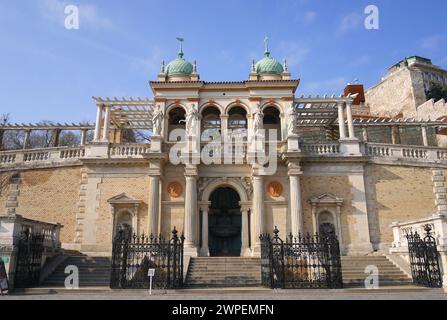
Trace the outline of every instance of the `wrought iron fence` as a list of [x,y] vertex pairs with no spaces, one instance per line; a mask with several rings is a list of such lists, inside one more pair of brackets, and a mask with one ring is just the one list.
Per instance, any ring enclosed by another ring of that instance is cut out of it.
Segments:
[[425,225],[424,228],[426,234],[423,239],[417,232],[411,232],[406,235],[408,245],[411,269],[413,281],[414,284],[427,287],[438,288],[442,287],[442,280],[440,268],[439,257],[436,240],[431,233],[432,227],[429,225]]
[[42,260],[44,249],[44,235],[31,233],[29,230],[24,230],[21,235],[18,246],[17,264],[16,268],[14,286],[17,288],[26,288],[36,286],[39,284],[40,275]]
[[149,269],[155,269],[155,273],[152,280],[152,286],[156,289],[170,289],[181,288],[183,285],[183,250],[184,236],[178,237],[176,228],[173,229],[171,239],[166,239],[161,235],[157,237],[152,235],[148,236],[129,236],[123,231],[118,232],[113,244],[111,279],[110,287],[116,289],[148,289],[150,280],[148,274]]
[[339,243],[337,239],[334,235],[323,237],[317,234],[314,236],[311,235],[294,237],[290,234],[284,242],[278,235],[280,231],[275,227],[273,238],[268,234],[261,235],[261,257],[262,285],[271,288],[291,289],[298,288],[302,289],[309,288],[328,288],[333,289],[342,288],[342,276]]

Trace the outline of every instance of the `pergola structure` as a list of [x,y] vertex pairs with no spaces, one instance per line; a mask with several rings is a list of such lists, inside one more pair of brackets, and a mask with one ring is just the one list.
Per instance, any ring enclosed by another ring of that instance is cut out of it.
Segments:
[[[90,130],[94,130],[94,142],[108,142],[110,130],[152,130],[153,126],[152,119],[155,106],[155,102],[147,98],[132,98],[126,99],[93,97],[97,107],[96,123],[66,123],[8,124],[0,125],[0,147],[2,143],[4,131],[25,131],[24,148],[28,145],[31,132],[39,130],[53,132],[52,139],[52,146],[58,146],[59,136],[62,130],[81,130],[81,145],[86,144],[86,133]],[[340,139],[355,138],[354,127],[363,127],[363,136],[365,143],[367,139],[367,127],[391,127],[393,135],[398,127],[421,127],[424,145],[427,145],[427,127],[447,128],[447,119],[433,120],[399,119],[376,117],[359,117],[353,116],[352,105],[355,95],[349,96],[302,97],[295,99],[293,103],[297,128],[319,128],[332,129],[338,126]],[[393,141],[397,140],[394,136]]]

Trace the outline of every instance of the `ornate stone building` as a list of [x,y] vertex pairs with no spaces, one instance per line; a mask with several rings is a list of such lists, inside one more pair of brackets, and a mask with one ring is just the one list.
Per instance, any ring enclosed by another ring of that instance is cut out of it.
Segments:
[[[447,194],[443,179],[447,165],[447,150],[429,144],[426,128],[443,128],[447,123],[439,119],[422,121],[365,116],[365,111],[352,105],[356,96],[350,94],[338,97],[295,97],[300,81],[292,78],[286,65],[272,58],[266,48],[264,59],[252,65],[248,80],[235,82],[207,82],[200,80],[196,64],[188,63],[181,50],[177,59],[162,67],[156,81],[149,82],[155,99],[96,98],[96,124],[46,124],[32,125],[8,124],[1,127],[4,132],[18,130],[26,132],[24,150],[5,150],[0,152],[0,212],[6,214],[17,213],[31,219],[62,224],[61,239],[63,248],[96,255],[111,255],[113,235],[120,229],[137,234],[169,234],[175,226],[185,237],[185,253],[190,256],[260,256],[260,233],[271,232],[276,225],[283,235],[304,233],[333,232],[339,237],[343,255],[389,254],[404,251],[403,230],[409,226],[418,229],[424,222],[441,220],[447,210]],[[395,137],[392,142],[372,141],[369,134],[376,128],[397,127],[418,128],[424,144],[415,146],[401,145]],[[54,132],[53,146],[41,149],[27,149],[27,140],[35,129]],[[81,145],[72,147],[58,147],[57,142],[61,130],[78,130],[82,132]],[[150,142],[139,143],[126,140],[129,132],[139,132],[150,131]],[[87,131],[94,131],[93,141],[86,142]],[[229,147],[216,137],[234,140]],[[267,154],[267,161],[260,161],[259,154]]]

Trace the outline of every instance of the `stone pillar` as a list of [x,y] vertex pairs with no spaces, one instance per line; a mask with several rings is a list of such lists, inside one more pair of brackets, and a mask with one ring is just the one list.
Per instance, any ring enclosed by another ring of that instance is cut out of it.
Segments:
[[82,131],[81,129],[80,144],[81,146],[85,146],[86,145],[86,141],[87,135],[88,130],[84,129]]
[[158,220],[159,198],[159,182],[160,176],[156,175],[150,175],[150,198],[148,206],[148,233],[154,235],[154,236],[158,235]]
[[435,195],[435,202],[437,210],[437,214],[443,216],[447,216],[447,190],[445,182],[445,177],[442,168],[432,168],[433,191]]
[[429,146],[428,142],[427,131],[427,126],[423,126],[425,125],[421,126],[421,129],[423,141],[423,145],[427,147],[428,146]]
[[220,133],[221,131],[221,137],[226,137],[228,129],[228,122],[229,116],[227,115],[221,114],[220,116],[221,124],[221,128]]
[[392,144],[397,145],[395,144],[400,144],[399,131],[399,126],[395,125],[393,125],[392,127],[391,125],[391,130]]
[[208,223],[209,209],[210,203],[208,202],[206,203],[202,203],[201,205],[202,219],[202,233],[201,231],[202,239],[202,244],[200,250],[200,256],[204,257],[208,257],[210,255],[209,250],[209,227]]
[[193,165],[189,165],[187,164],[185,168],[186,187],[185,194],[185,208],[184,225],[185,247],[184,251],[186,256],[197,256],[198,254],[196,237],[195,236],[196,232],[197,210],[197,167]]
[[349,138],[352,139],[356,139],[355,134],[353,122],[352,111],[352,103],[351,101],[346,103],[346,111],[348,126]]
[[368,132],[367,131],[367,127],[365,126],[363,127],[362,128],[363,142],[365,142],[365,143],[369,142]]
[[295,236],[297,236],[304,233],[303,226],[303,216],[301,196],[300,177],[302,173],[298,164],[289,163],[289,171],[290,197],[289,204],[290,216],[291,228],[290,232]]
[[99,142],[101,138],[101,123],[102,119],[103,107],[102,105],[98,105],[97,108],[96,122],[95,127],[94,136],[94,140],[95,142]]
[[340,140],[346,139],[346,132],[344,116],[343,104],[344,104],[343,102],[339,102],[338,105],[338,113],[339,131],[339,136]]
[[364,174],[362,166],[357,166],[359,167],[352,170],[363,171],[349,176],[349,184],[351,188],[349,191],[352,196],[350,205],[348,205],[351,209],[351,213],[352,221],[349,226],[351,236],[350,243],[348,247],[348,255],[363,255],[373,252],[373,247],[371,242],[369,225],[368,214],[368,209],[366,201],[366,192],[365,187]]
[[252,209],[252,234],[251,232],[252,240],[252,245],[253,255],[257,256],[260,255],[260,235],[265,232],[264,219],[264,197],[265,199],[264,190],[264,180],[263,176],[258,173],[253,173],[253,195],[252,202],[253,200]]
[[149,191],[148,214],[148,234],[152,234],[156,237],[159,233],[158,227],[159,221],[160,195],[160,189],[161,167],[161,160],[150,160],[149,179]]
[[5,131],[4,130],[0,130],[0,151],[4,150],[5,149],[3,144],[4,136]]
[[27,149],[29,147],[31,132],[31,130],[25,130],[25,134],[24,138],[23,149]]
[[60,136],[61,132],[61,129],[54,129],[52,134],[51,141],[50,143],[51,147],[58,147],[59,145]]
[[105,106],[105,114],[103,131],[102,135],[102,139],[104,142],[108,142],[109,140],[110,123],[111,111],[111,106]]
[[241,235],[241,251],[240,256],[242,257],[246,257],[251,255],[250,245],[249,240],[249,217],[250,205],[241,203],[242,226]]

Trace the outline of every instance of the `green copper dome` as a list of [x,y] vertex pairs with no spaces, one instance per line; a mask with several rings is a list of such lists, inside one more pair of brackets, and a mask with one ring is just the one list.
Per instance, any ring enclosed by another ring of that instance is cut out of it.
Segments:
[[284,71],[283,66],[276,60],[270,57],[270,52],[266,51],[264,55],[264,58],[259,61],[255,66],[255,69],[258,74],[270,74],[281,75]]
[[188,76],[192,74],[193,70],[193,65],[189,62],[183,58],[183,53],[181,52],[178,54],[178,58],[170,62],[166,67],[166,74],[169,76]]

